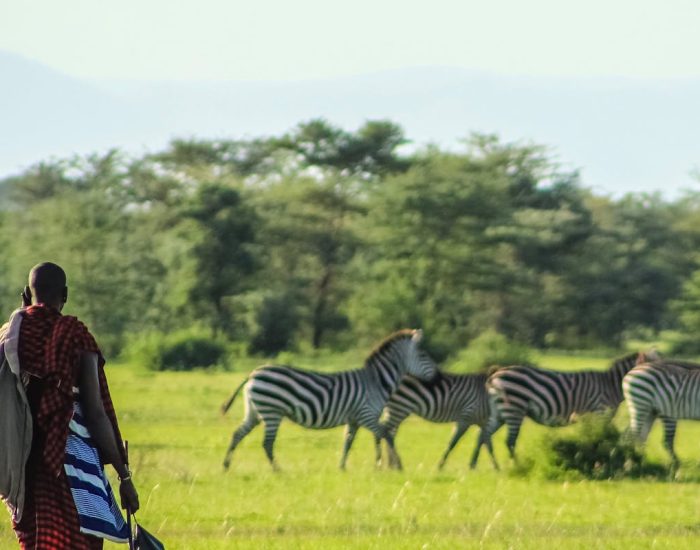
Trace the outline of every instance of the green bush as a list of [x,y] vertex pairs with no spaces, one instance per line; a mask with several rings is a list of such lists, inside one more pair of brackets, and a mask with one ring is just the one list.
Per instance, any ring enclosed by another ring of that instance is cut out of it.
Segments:
[[574,429],[566,435],[550,435],[544,440],[545,476],[551,478],[569,477],[573,474],[578,477],[597,480],[630,477],[636,478],[649,476],[662,477],[669,473],[663,466],[646,462],[641,451],[627,435],[619,431],[609,419],[599,414],[589,414],[581,417]]
[[159,371],[163,370],[184,371],[200,368],[206,368],[221,364],[225,359],[227,351],[225,343],[212,336],[210,332],[196,329],[175,332],[166,334],[158,332],[153,332],[133,337],[127,345],[126,355],[129,360],[144,365],[147,369]]
[[531,357],[531,350],[526,345],[511,341],[501,334],[493,330],[487,330],[471,341],[468,347],[459,352],[455,360],[448,364],[448,370],[455,372],[483,372],[493,365],[504,365],[521,364],[529,362]]

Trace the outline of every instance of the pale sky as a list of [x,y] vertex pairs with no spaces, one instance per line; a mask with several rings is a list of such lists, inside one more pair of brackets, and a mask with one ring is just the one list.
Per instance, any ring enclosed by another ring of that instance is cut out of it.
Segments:
[[341,2],[330,0],[126,0],[108,3],[97,0],[4,0],[0,8],[0,48],[39,61],[69,75],[91,78],[145,79],[274,80],[329,78],[412,66],[443,65],[508,74],[575,76],[700,77],[700,3],[696,0],[417,0],[357,0]]
[[[130,151],[163,147],[172,137],[246,137],[282,133],[303,120],[322,115],[337,124],[358,126],[365,119],[388,117],[404,126],[408,136],[417,142],[454,143],[474,129],[497,133],[507,140],[532,140],[550,146],[566,165],[582,168],[583,183],[610,193],[655,189],[674,190],[700,185],[690,174],[700,161],[700,103],[692,101],[700,79],[700,0],[352,0],[119,0],[0,0],[0,50],[23,56],[74,78],[69,92],[60,77],[28,90],[34,81],[0,83],[0,177],[45,158],[117,147]],[[372,74],[396,75],[415,67],[444,67],[472,71],[479,76],[459,89],[434,87],[421,96],[420,81],[382,81],[398,99],[389,105],[372,88],[365,94],[344,77]],[[123,85],[148,95],[151,82],[164,82],[154,103],[137,103],[149,116],[133,119],[124,103],[113,104]],[[200,100],[188,103],[187,82],[206,81],[190,88],[211,90]],[[483,97],[484,74],[502,84],[494,97]],[[273,91],[262,99],[240,95],[247,84]],[[602,82],[605,92],[597,93],[588,84]],[[19,65],[35,67],[25,74],[45,74],[34,64]],[[109,93],[97,101],[93,87]],[[526,86],[535,81],[537,94]]]

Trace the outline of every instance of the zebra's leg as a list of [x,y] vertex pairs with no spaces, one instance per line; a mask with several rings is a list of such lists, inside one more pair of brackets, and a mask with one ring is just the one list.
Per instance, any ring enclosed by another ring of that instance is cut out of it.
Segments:
[[394,443],[394,436],[390,427],[385,424],[383,426],[379,421],[379,414],[372,411],[368,411],[368,414],[363,415],[359,423],[373,433],[376,438],[384,439],[387,443],[389,460],[389,467],[401,470],[402,468],[401,461],[396,451]]
[[629,406],[630,422],[628,432],[637,447],[642,447],[645,443],[650,432],[656,416],[655,412],[650,408],[639,403],[631,401]]
[[504,415],[508,431],[506,443],[510,456],[513,460],[516,460],[515,447],[521,426],[524,419],[524,415],[520,414],[519,411],[513,411],[512,413]]
[[[379,425],[383,429],[381,437],[387,441],[388,453],[388,463],[390,468],[394,468],[401,469],[401,461],[397,451],[395,442],[397,433],[400,426],[403,422],[412,412],[412,408],[408,408],[404,405],[391,402],[387,406],[387,412],[385,420]],[[389,440],[387,439],[387,435],[391,436],[393,442],[393,451],[389,444]],[[371,429],[371,426],[367,426]]]
[[250,408],[249,412],[241,425],[234,432],[229,446],[225,455],[223,466],[226,471],[229,468],[233,451],[244,437],[249,434],[252,429],[260,423],[260,417]]
[[385,440],[388,448],[389,468],[401,470],[402,466],[401,460],[396,450],[394,442],[394,438],[396,431],[385,425],[380,424],[379,421],[370,415],[362,420],[362,425],[371,431],[375,436]]
[[492,435],[505,423],[494,400],[490,400],[490,413],[486,424],[481,426],[481,431],[470,462],[470,468],[474,469],[477,463],[482,445],[486,444],[493,465],[496,470],[500,469],[495,457],[493,448]]
[[494,469],[499,470],[499,466],[494,454],[493,446],[491,438],[491,434],[488,427],[482,427],[480,431],[479,437],[470,462],[470,468],[475,470],[480,452],[481,447],[485,444],[489,453]]
[[676,419],[666,417],[662,417],[661,420],[664,427],[664,446],[669,453],[672,460],[671,467],[671,471],[675,472],[679,465],[679,461],[674,449],[674,442],[677,423]]
[[[390,433],[390,429],[386,423],[380,423],[379,426],[378,431],[373,431],[374,436],[375,448],[375,463],[376,467],[381,467],[383,460],[383,456],[381,442],[384,439],[386,439],[386,434]],[[393,457],[389,456],[388,460],[390,467],[392,466],[391,462]],[[394,430],[392,434],[395,438],[396,431]]]
[[489,432],[486,436],[486,443],[487,449],[491,458],[492,464],[495,470],[499,472],[500,468],[495,456],[491,436]]
[[274,458],[273,450],[276,437],[281,421],[281,416],[275,415],[276,416],[266,415],[262,418],[265,428],[265,433],[263,443],[263,447],[269,461],[274,471],[279,471],[279,467]]
[[[384,438],[387,443],[388,455],[388,459],[390,468],[395,469],[402,470],[402,462],[396,446],[396,439],[398,428],[398,426],[393,429],[394,430],[389,430],[384,434]],[[391,444],[390,441],[390,437],[391,439]]]
[[447,448],[442,457],[438,465],[438,469],[442,469],[444,466],[448,456],[454,448],[458,442],[468,429],[469,425],[465,420],[459,420],[456,425],[452,436]]
[[381,467],[382,461],[382,455],[381,442],[382,438],[379,434],[374,434],[375,454],[375,465],[377,468]]
[[348,454],[352,445],[358,429],[359,425],[356,423],[349,423],[346,427],[345,435],[345,439],[343,449],[343,453],[341,458],[340,467],[343,471],[345,468]]
[[403,470],[402,462],[398,453],[395,446],[394,439],[394,434],[387,432],[384,436],[385,441],[386,439],[388,449],[389,457],[389,464],[391,468],[399,470]]
[[382,451],[381,442],[388,430],[386,423],[380,422],[378,426],[378,431],[373,432],[374,437],[375,451],[375,467],[380,468],[382,465],[383,459],[383,455]]

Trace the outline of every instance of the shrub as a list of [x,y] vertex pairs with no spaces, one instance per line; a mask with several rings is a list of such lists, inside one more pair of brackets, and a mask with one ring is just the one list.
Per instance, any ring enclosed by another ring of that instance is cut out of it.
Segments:
[[544,465],[546,476],[552,478],[565,477],[572,473],[588,479],[611,479],[625,477],[653,476],[660,477],[667,475],[666,469],[660,465],[646,462],[642,453],[627,435],[619,431],[609,419],[599,414],[589,414],[583,416],[577,423],[573,432],[566,435],[551,435],[544,440],[546,464]]
[[226,356],[226,345],[206,331],[196,330],[188,330],[166,334],[158,332],[153,332],[132,338],[127,346],[127,357],[131,360],[142,364],[150,370],[162,370],[185,371],[197,368],[205,368],[220,364]]
[[484,371],[493,365],[506,365],[526,363],[530,361],[531,351],[528,347],[522,344],[508,340],[505,336],[493,330],[487,330],[471,341],[468,347],[459,352],[455,360],[449,364],[448,369],[454,372],[479,372]]

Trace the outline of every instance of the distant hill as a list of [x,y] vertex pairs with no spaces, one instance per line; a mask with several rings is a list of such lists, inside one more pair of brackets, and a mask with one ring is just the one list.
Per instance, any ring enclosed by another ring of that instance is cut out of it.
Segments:
[[367,119],[388,118],[402,125],[409,137],[419,144],[433,142],[452,147],[473,131],[497,133],[504,139],[532,141],[550,146],[567,168],[582,168],[583,183],[599,192],[618,194],[629,191],[676,190],[698,184],[687,174],[700,163],[700,80],[566,79],[501,76],[448,68],[415,68],[321,81],[281,82],[161,82],[85,81],[67,76],[35,62],[0,51],[0,178],[12,174],[38,160],[117,147],[136,153],[163,147],[172,137],[233,138],[280,134],[301,121],[321,116],[351,130]]

